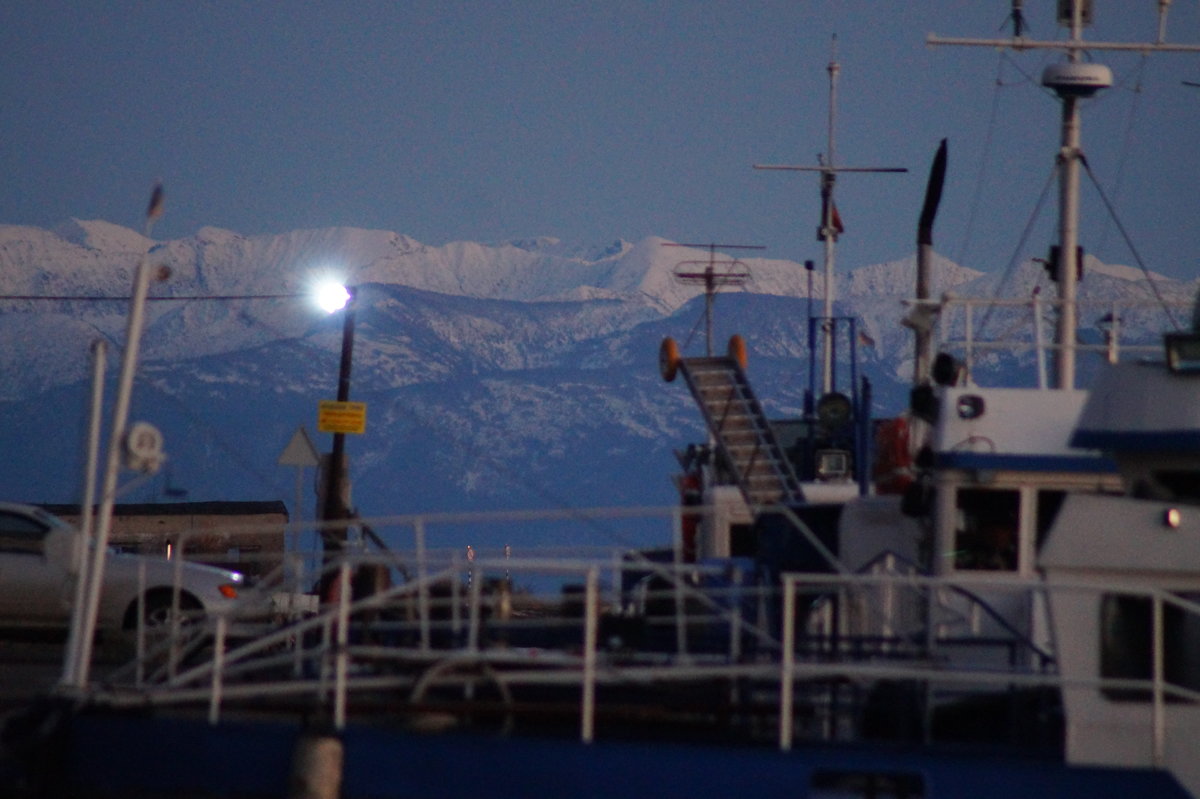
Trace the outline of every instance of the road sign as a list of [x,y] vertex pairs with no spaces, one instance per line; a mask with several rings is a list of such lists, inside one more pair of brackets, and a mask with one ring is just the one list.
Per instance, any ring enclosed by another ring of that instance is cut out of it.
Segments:
[[296,430],[288,444],[280,455],[277,461],[278,465],[305,467],[314,467],[319,465],[319,456],[304,427],[302,426]]
[[318,412],[318,432],[363,434],[365,430],[366,416],[366,403],[357,402],[320,401]]

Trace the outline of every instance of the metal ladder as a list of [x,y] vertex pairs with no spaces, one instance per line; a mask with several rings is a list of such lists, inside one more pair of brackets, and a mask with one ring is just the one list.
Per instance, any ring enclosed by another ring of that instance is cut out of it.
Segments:
[[804,500],[798,481],[774,434],[741,366],[734,357],[680,358],[679,369],[700,408],[718,451],[730,469],[748,504],[755,506],[798,503]]

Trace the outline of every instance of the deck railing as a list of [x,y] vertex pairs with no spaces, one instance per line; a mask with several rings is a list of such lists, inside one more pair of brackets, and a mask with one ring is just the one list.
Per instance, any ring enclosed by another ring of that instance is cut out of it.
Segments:
[[[339,586],[352,586],[361,575],[388,575],[359,593],[337,589],[322,600],[286,589],[318,583],[318,572],[303,573],[304,553],[295,553],[244,611],[181,624],[172,636],[138,645],[136,661],[89,688],[88,700],[109,706],[204,707],[211,722],[246,711],[325,717],[338,729],[357,717],[391,712],[429,718],[485,712],[509,725],[526,713],[576,719],[580,740],[595,739],[605,692],[631,691],[645,701],[690,686],[725,686],[719,712],[745,713],[777,723],[776,745],[790,749],[797,737],[827,739],[851,736],[859,700],[880,683],[917,686],[928,705],[975,693],[1003,695],[1028,689],[1087,690],[1146,708],[1156,764],[1162,760],[1170,710],[1200,702],[1199,685],[1178,678],[1180,653],[1191,651],[1177,636],[1200,627],[1200,604],[1157,591],[967,575],[967,582],[924,576],[894,564],[867,574],[786,574],[767,577],[750,561],[683,562],[678,508],[649,511],[587,512],[588,520],[623,521],[646,515],[674,523],[675,547],[657,552],[610,546],[568,553],[501,544],[441,547],[444,532],[556,523],[579,514],[493,514],[407,517],[370,522],[390,545],[388,551],[349,551],[323,566]],[[1044,619],[1000,619],[988,605],[999,593],[1028,594],[1039,613],[1062,595],[1114,593],[1148,602],[1145,631],[1151,656],[1143,673],[1108,676],[1063,672],[1052,640],[1034,642],[1033,630],[1049,629]],[[977,607],[967,613],[977,624],[941,625],[945,594]],[[263,597],[274,599],[265,616]]]
[[[1036,376],[1039,387],[1047,387],[1047,355],[1062,348],[1053,339],[1053,317],[1061,301],[1035,294],[1027,298],[976,298],[947,295],[938,300],[906,301],[913,310],[909,317],[919,324],[934,324],[936,328],[935,347],[960,356],[969,377],[979,357],[989,353],[1034,353]],[[1189,325],[1193,300],[1172,299],[1162,302],[1148,299],[1080,300],[1076,302],[1076,317],[1090,322],[1081,327],[1073,348],[1077,353],[1090,353],[1114,363],[1124,356],[1162,353],[1161,334]]]

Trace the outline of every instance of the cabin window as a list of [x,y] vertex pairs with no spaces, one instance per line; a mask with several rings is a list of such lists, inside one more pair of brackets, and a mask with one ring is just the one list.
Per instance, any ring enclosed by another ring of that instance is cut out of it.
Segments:
[[1016,489],[987,489],[972,488],[959,490],[956,497],[957,519],[954,548],[954,561],[956,569],[969,570],[1012,571],[1017,568],[1020,496]]
[[1036,523],[1036,548],[1040,552],[1050,529],[1052,527],[1066,497],[1066,492],[1062,490],[1039,490],[1037,494]]
[[[1153,680],[1153,605],[1150,597],[1107,593],[1101,600],[1100,675],[1102,679]],[[1200,692],[1200,615],[1170,603],[1163,603],[1164,680],[1169,684]],[[1105,688],[1103,694],[1114,701],[1151,701],[1151,689]],[[1200,596],[1186,595],[1186,599],[1196,603]],[[1168,701],[1177,701],[1168,695]]]
[[729,543],[731,557],[754,557],[757,553],[757,531],[753,524],[731,524],[729,528],[730,541]]
[[1160,498],[1189,503],[1200,503],[1200,477],[1195,470],[1175,470],[1159,469],[1152,472],[1154,481],[1169,494]]
[[813,772],[808,796],[814,799],[921,799],[925,796],[924,781],[920,775],[909,773],[886,773],[855,771],[838,771],[821,769]]

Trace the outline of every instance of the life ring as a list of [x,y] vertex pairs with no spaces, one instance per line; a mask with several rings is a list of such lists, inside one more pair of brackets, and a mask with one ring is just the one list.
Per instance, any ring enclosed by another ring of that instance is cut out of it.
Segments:
[[681,360],[678,346],[673,338],[667,337],[661,341],[659,356],[659,367],[662,378],[667,382],[673,381],[676,377]]
[[748,360],[746,344],[744,338],[735,333],[729,340],[727,350],[728,356],[737,362],[741,369],[745,370],[747,368]]
[[909,427],[907,419],[902,416],[880,421],[876,431],[876,458],[872,475],[875,483],[876,491],[881,494],[903,494],[913,482],[915,477],[909,439]]

